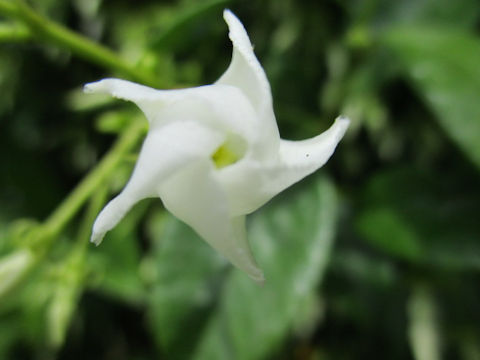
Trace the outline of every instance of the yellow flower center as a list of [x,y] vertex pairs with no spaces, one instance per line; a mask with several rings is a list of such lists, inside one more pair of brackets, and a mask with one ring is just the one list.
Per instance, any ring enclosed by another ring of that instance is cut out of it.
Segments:
[[243,157],[246,151],[247,146],[244,140],[240,137],[235,135],[229,134],[225,142],[215,151],[211,157],[217,169],[221,169],[235,163]]
[[240,159],[239,158],[236,153],[233,152],[227,145],[227,143],[224,143],[224,144],[220,146],[212,156],[212,159],[217,169],[220,169],[232,164],[238,161]]

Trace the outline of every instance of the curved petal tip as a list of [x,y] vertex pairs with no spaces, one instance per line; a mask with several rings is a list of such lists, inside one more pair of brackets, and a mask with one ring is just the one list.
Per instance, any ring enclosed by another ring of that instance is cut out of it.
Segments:
[[265,280],[265,278],[263,273],[260,269],[258,273],[258,274],[253,275],[252,273],[248,273],[248,276],[258,284],[258,285],[263,286],[264,286]]
[[347,127],[348,127],[349,123],[350,125],[351,120],[347,117],[343,115],[339,115],[334,121],[342,124]]
[[339,138],[342,138],[344,135],[349,126],[351,121],[348,117],[341,115],[336,118],[334,124],[332,125],[336,128],[337,128]]
[[90,242],[95,244],[97,247],[102,242],[105,235],[105,233],[101,233],[93,231],[90,240]]
[[227,8],[228,9],[224,9],[223,13],[223,17],[227,24],[231,22],[240,22],[236,16],[235,16],[231,10]]
[[83,91],[86,93],[107,92],[108,92],[107,82],[105,82],[106,79],[98,81],[95,82],[84,84]]
[[229,37],[235,46],[240,48],[243,51],[252,51],[252,46],[246,30],[242,23],[233,12],[232,13],[229,9],[225,9],[223,13],[224,19],[228,26],[229,30]]

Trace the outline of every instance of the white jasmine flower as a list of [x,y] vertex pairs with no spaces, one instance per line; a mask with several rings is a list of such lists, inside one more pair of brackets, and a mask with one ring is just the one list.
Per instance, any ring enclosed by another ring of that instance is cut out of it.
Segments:
[[339,117],[327,131],[313,138],[302,141],[287,141],[280,138],[273,110],[270,86],[263,69],[255,56],[251,43],[244,27],[231,11],[225,9],[224,18],[229,28],[229,36],[233,44],[233,54],[230,66],[217,82],[211,85],[179,90],[157,90],[119,79],[106,79],[85,85],[86,92],[108,93],[115,97],[131,101],[138,105],[148,119],[150,127],[131,178],[121,193],[106,205],[94,223],[91,241],[97,244],[101,242],[106,232],[114,228],[134,204],[147,197],[159,197],[170,212],[190,226],[206,241],[234,264],[259,283],[264,280],[263,273],[254,260],[246,237],[245,216],[259,208],[277,194],[318,169],[329,159],[350,123],[348,119]]

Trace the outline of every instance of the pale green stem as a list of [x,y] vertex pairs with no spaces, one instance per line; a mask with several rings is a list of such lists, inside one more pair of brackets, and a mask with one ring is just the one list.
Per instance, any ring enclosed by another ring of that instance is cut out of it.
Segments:
[[[93,61],[115,70],[129,74],[131,78],[142,78],[143,74],[139,73],[137,69],[125,62],[113,52],[106,48],[59,25],[52,22],[36,13],[22,1],[10,1],[0,0],[0,14],[19,20],[29,27],[32,33],[61,45]],[[102,160],[60,205],[45,222],[38,234],[36,239],[52,238],[56,236],[90,196],[107,178],[138,141],[145,130],[145,123],[134,121],[123,133],[109,152]],[[141,81],[146,84],[152,80],[146,78]]]
[[88,271],[85,261],[89,242],[88,240],[94,220],[98,213],[104,205],[108,192],[108,186],[100,186],[91,197],[78,230],[77,234],[76,241],[69,255],[62,264],[60,268],[64,273],[59,276],[55,292],[48,309],[48,339],[50,344],[54,349],[58,349],[64,342],[67,331],[70,325],[71,319],[85,286],[85,282]]
[[21,42],[25,41],[30,40],[32,36],[30,30],[23,26],[8,24],[0,24],[0,43],[5,42]]
[[57,236],[68,222],[76,213],[85,202],[107,179],[119,164],[138,142],[140,138],[146,131],[146,124],[140,121],[134,121],[123,133],[111,149],[96,167],[82,181],[56,209],[45,222],[42,227],[45,241],[50,241]]
[[84,289],[87,272],[86,264],[85,260],[87,251],[88,239],[94,219],[104,204],[108,191],[108,187],[104,185],[99,187],[91,197],[78,230],[76,241],[70,253],[66,259],[58,269],[59,273],[54,292],[47,311],[47,337],[49,345],[54,349],[57,349],[64,343],[66,334],[71,322],[72,316],[76,309],[80,297]]
[[[146,130],[146,125],[139,121],[134,121],[124,132],[107,154],[101,161],[81,182],[57,208],[51,215],[39,228],[36,232],[32,240],[34,257],[20,270],[15,279],[6,286],[0,286],[0,298],[6,296],[16,290],[43,259],[52,245],[54,240],[86,201],[97,191],[103,187],[105,181],[122,161],[124,157],[132,150]],[[106,195],[103,193],[91,200],[91,205],[88,209],[80,229],[79,235],[83,240],[84,244],[77,244],[77,253],[81,256],[76,260],[81,260],[83,250],[80,248],[86,246],[91,223],[93,222],[94,212],[101,208]]]
[[[110,50],[47,19],[36,13],[24,3],[18,0],[14,2],[0,0],[0,15],[18,20],[25,28],[16,25],[0,27],[0,40],[2,33],[4,38],[11,41],[26,40],[31,36],[39,38],[67,49],[79,56],[98,64],[110,70],[117,71],[131,79],[152,86],[158,86],[153,77],[140,71],[135,67],[126,62]],[[35,256],[22,271],[13,283],[8,286],[3,295],[10,292],[19,285],[44,257],[55,239],[73,217],[98,188],[101,187],[128,153],[132,150],[146,130],[146,124],[135,120],[131,125],[127,127],[111,149],[101,161],[79,184],[37,230],[33,238]],[[88,237],[93,210],[100,209],[105,196],[99,196],[92,200],[92,204],[87,211],[85,220],[82,224],[79,236]]]
[[9,2],[4,0],[0,0],[0,14],[19,20],[30,29],[32,35],[69,50],[76,55],[99,65],[109,70],[117,71],[130,79],[156,88],[160,85],[151,74],[144,73],[135,66],[126,62],[114,52],[107,48],[100,45],[93,41],[70,30],[34,12],[31,8],[21,1]]

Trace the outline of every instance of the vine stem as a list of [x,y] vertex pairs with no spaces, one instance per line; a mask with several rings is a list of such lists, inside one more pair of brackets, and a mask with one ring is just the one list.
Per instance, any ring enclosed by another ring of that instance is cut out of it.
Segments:
[[22,1],[12,1],[0,0],[0,14],[18,20],[28,27],[32,36],[43,39],[58,46],[69,50],[78,56],[95,63],[109,70],[117,71],[130,79],[152,87],[158,87],[159,85],[154,76],[144,72],[133,65],[125,61],[111,50],[79,34],[74,32],[63,26],[49,20],[34,11]]
[[[137,81],[147,85],[155,86],[153,78],[126,62],[112,51],[60,25],[55,23],[36,13],[26,4],[20,0],[12,1],[0,0],[0,14],[17,20],[27,27],[25,35],[30,32],[31,36],[39,37],[57,45],[68,49],[80,56],[105,67],[110,70],[118,71]],[[142,122],[134,121],[122,134],[113,147],[103,159],[69,195],[44,223],[37,239],[41,243],[46,239],[51,239],[55,237],[97,188],[111,173],[123,158],[137,142],[147,127]],[[12,32],[13,27],[7,29]]]
[[13,42],[11,41],[19,42],[29,41],[32,37],[31,32],[27,27],[23,26],[14,25],[6,24],[0,24],[0,43],[5,42]]
[[41,242],[45,241],[50,242],[57,236],[68,222],[88,199],[104,182],[111,174],[128,153],[132,150],[146,130],[146,124],[141,121],[133,121],[131,125],[127,128],[109,151],[101,161],[81,182],[54,211],[46,220],[42,226],[44,237]]
[[[35,231],[30,243],[31,249],[26,249],[14,254],[6,260],[12,262],[20,256],[26,257],[25,264],[17,264],[18,270],[15,275],[7,285],[0,289],[0,298],[16,289],[46,255],[60,233],[85,203],[90,198],[103,187],[105,182],[128,154],[137,144],[146,131],[147,127],[145,122],[134,120],[129,126],[125,128],[110,150],[101,160],[51,214]],[[103,67],[110,71],[115,71],[134,81],[153,87],[159,87],[154,77],[146,73],[125,61],[113,51],[91,40],[45,18],[37,13],[21,0],[10,1],[6,0],[0,0],[0,15],[16,20],[17,24],[0,24],[0,39],[22,41],[37,38],[66,49],[79,56]],[[92,205],[87,211],[87,217],[81,229],[79,237],[87,237],[90,229],[90,220],[94,210],[101,206],[105,194],[92,198]],[[82,243],[79,239],[78,251],[81,255],[87,242]]]
[[[7,283],[0,283],[0,299],[12,293],[21,286],[31,273],[46,256],[56,238],[71,219],[91,196],[106,186],[102,184],[138,142],[140,138],[146,131],[146,124],[140,121],[134,121],[124,132],[101,161],[79,184],[56,209],[36,231],[31,240],[31,250],[23,249],[13,253],[5,258],[0,263],[7,269],[3,269],[9,277]],[[76,261],[81,261],[88,242],[84,240],[88,235],[90,228],[93,211],[98,209],[103,203],[106,194],[102,193],[92,199],[92,204],[87,210],[84,221],[81,227],[75,253],[79,257]],[[13,274],[8,273],[8,263],[14,264],[18,263]],[[2,275],[2,269],[0,265],[0,275]]]

